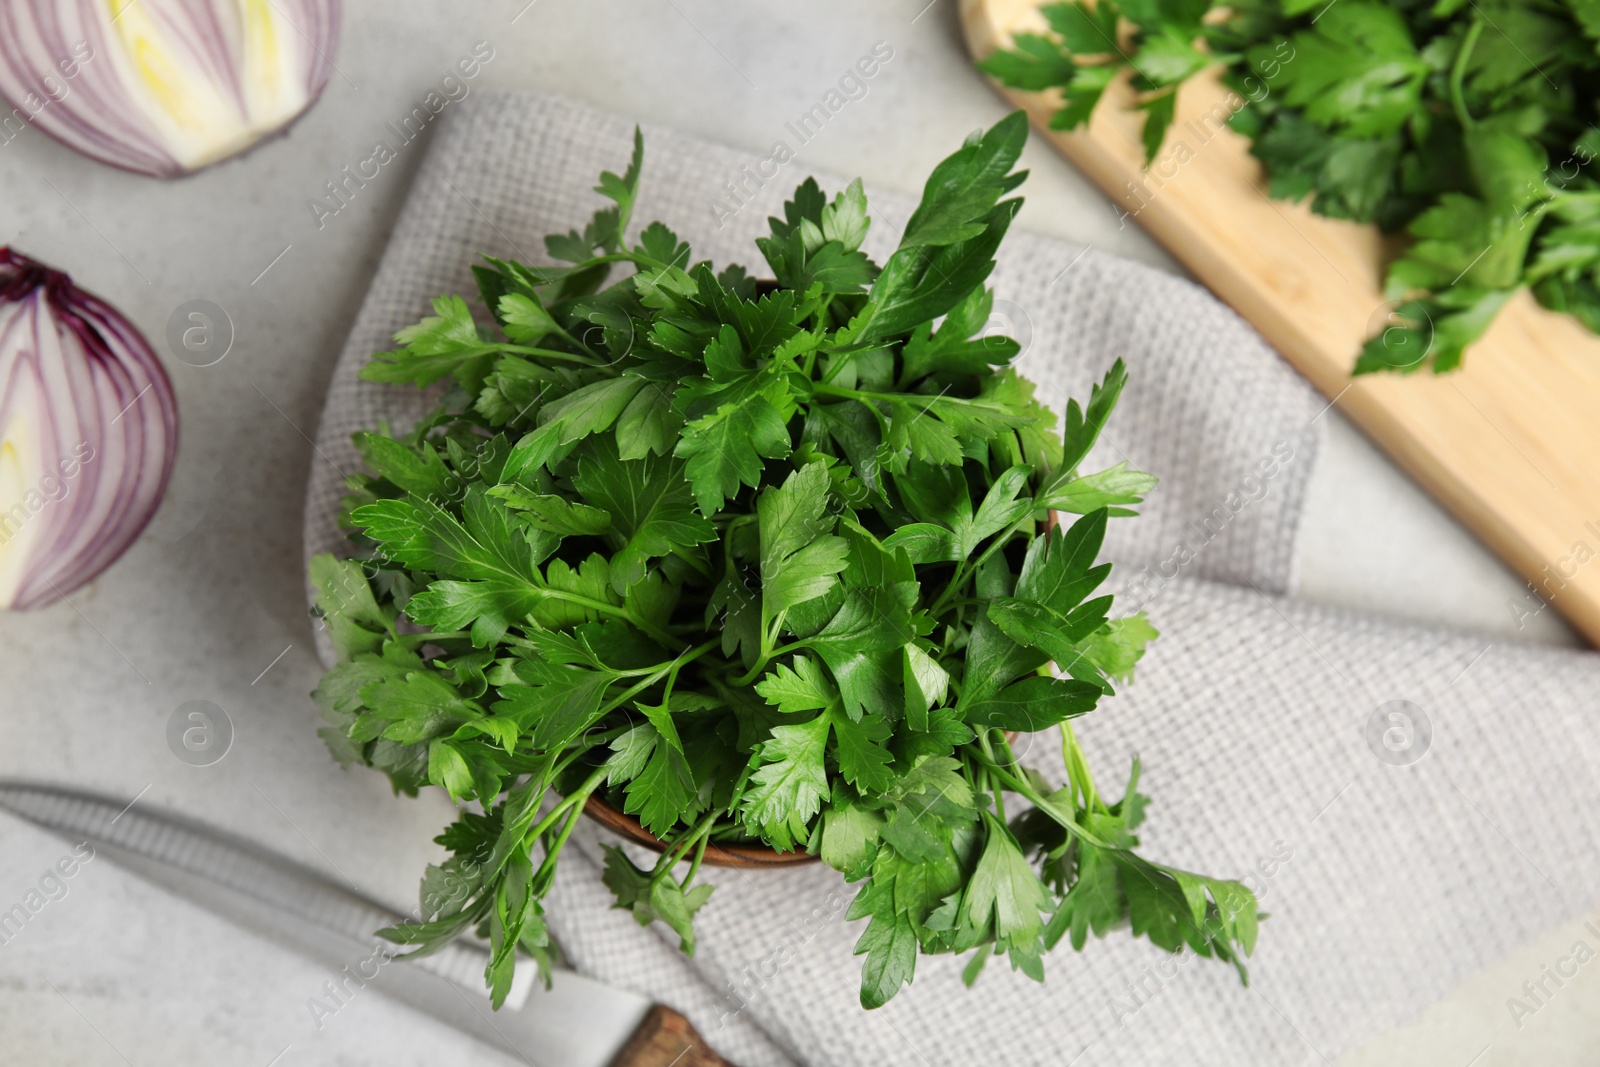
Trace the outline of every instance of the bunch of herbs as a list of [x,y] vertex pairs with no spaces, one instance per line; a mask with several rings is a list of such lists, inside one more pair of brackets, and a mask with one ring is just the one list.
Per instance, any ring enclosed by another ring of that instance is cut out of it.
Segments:
[[[665,846],[651,865],[609,847],[604,880],[641,924],[664,922],[694,951],[693,918],[713,894],[697,877],[708,852],[735,842],[812,852],[859,886],[848,915],[863,920],[861,1003],[875,1008],[911,981],[919,953],[970,953],[969,982],[993,954],[1040,980],[1046,950],[1124,925],[1162,947],[1238,962],[1256,939],[1256,901],[1244,886],[1159,865],[1134,852],[1145,805],[1135,768],[1120,800],[1098,790],[1070,724],[1129,677],[1154,631],[1142,615],[1114,618],[1099,554],[1108,518],[1129,515],[1155,480],[1125,466],[1079,471],[1125,384],[1120,361],[1062,427],[1013,368],[1017,342],[988,334],[994,255],[1017,210],[1026,122],[1018,113],[971,139],[936,168],[893,253],[880,268],[860,249],[870,223],[860,182],[829,199],[808,179],[757,243],[777,283],[760,286],[739,266],[715,270],[660,222],[627,239],[642,167],[641,139],[624,174],[604,173],[596,190],[610,201],[582,229],[546,240],[555,267],[489,259],[475,274],[493,323],[477,323],[464,299],[448,296],[362,371],[366,381],[449,388],[437,412],[406,432],[358,435],[368,473],[352,478],[346,514],[355,554],[313,561],[319,608],[340,659],[315,692],[337,757],[384,770],[400,793],[438,785],[464,808],[438,841],[451,855],[423,878],[421,918],[385,935],[427,952],[470,930],[491,942],[487,982],[502,1001],[520,948],[547,967],[550,947],[543,907],[562,850],[592,796],[633,816]],[[1059,729],[1067,783],[1058,789],[1017,760],[1009,735]]]

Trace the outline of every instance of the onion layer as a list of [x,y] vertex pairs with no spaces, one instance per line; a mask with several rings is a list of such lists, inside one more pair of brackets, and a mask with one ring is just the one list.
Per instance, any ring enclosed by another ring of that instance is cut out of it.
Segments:
[[288,125],[314,102],[329,78],[340,25],[340,0],[0,0],[0,92],[14,107],[10,115],[0,114],[0,141],[7,141],[30,123],[82,153],[118,167],[163,178],[185,174],[241,152],[265,136]]
[[153,351],[138,330],[113,308],[73,286],[69,277],[0,246],[0,608],[33,608],[59,599],[97,576],[126,550],[153,515],[165,491],[176,453],[177,413],[170,382]]

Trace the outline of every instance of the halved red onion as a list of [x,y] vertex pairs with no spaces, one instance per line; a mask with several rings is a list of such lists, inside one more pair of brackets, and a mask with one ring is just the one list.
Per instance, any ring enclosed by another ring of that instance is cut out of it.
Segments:
[[68,276],[0,246],[0,608],[28,609],[55,601],[94,578],[125,551],[152,517],[167,487],[176,452],[177,410],[170,383],[154,352],[137,329],[109,305],[75,287]]
[[14,110],[0,113],[0,142],[9,140],[31,124],[86,155],[132,171],[162,177],[183,175],[238,153],[292,122],[315,101],[329,78],[340,28],[341,0],[0,0],[0,91]]

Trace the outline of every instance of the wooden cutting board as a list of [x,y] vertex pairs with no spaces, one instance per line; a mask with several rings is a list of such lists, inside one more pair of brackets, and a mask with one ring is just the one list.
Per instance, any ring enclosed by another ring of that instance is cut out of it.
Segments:
[[[1386,242],[1374,227],[1321,218],[1302,206],[1268,199],[1266,177],[1244,138],[1223,127],[1229,92],[1214,75],[1195,79],[1180,90],[1175,124],[1150,171],[1143,169],[1142,114],[1129,109],[1133,91],[1122,80],[1108,92],[1087,128],[1068,133],[1047,130],[1058,94],[1000,90],[1027,111],[1037,131],[1087,174],[1201,280],[1252,324],[1283,356],[1529,582],[1592,643],[1600,644],[1600,557],[1600,506],[1600,340],[1569,317],[1544,311],[1525,291],[1508,303],[1484,338],[1467,352],[1463,370],[1450,374],[1378,375],[1352,379],[1349,372],[1364,340],[1390,322],[1380,289]],[[1009,43],[1012,32],[1043,32],[1042,0],[961,0],[961,17],[969,49],[977,58]],[[1520,611],[1539,608],[1530,593]]]

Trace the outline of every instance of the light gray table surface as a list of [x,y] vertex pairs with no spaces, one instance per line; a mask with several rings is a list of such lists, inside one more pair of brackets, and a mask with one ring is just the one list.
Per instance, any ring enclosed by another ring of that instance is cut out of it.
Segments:
[[[209,299],[227,310],[237,334],[228,357],[208,368],[167,360],[182,412],[182,444],[170,494],[150,529],[116,567],[62,604],[29,614],[0,615],[0,775],[82,785],[206,817],[403,905],[449,812],[442,795],[395,801],[379,774],[338,774],[316,735],[317,715],[307,696],[319,673],[302,596],[300,510],[315,428],[327,378],[423,149],[411,144],[337,215],[318,222],[308,204],[343,167],[357,162],[481,40],[495,49],[471,91],[513,86],[551,91],[763,153],[879,40],[895,50],[867,90],[798,151],[798,162],[910,191],[967,132],[995,121],[1006,108],[965,59],[953,0],[719,4],[703,0],[479,0],[461,5],[395,0],[350,6],[333,77],[320,104],[283,139],[187,180],[162,183],[95,165],[32,131],[0,149],[0,241],[60,267],[126,312],[160,348],[170,313],[186,300]],[[1300,562],[1300,594],[1316,601],[1478,630],[1496,642],[1578,643],[1550,612],[1519,631],[1511,607],[1523,584],[1333,411],[1310,494]],[[126,994],[94,980],[96,962],[0,951],[0,1062],[7,1046],[43,1049],[46,1062],[220,1063],[210,1053],[250,1051],[263,1065],[285,1043],[240,1021],[224,1045],[182,1040],[182,1027],[210,1028],[232,1011],[225,969],[201,957],[232,935],[206,927],[207,936],[176,939],[170,952],[193,954],[182,1007],[157,1013],[172,1045],[154,1052],[151,1024],[127,1011]],[[1561,930],[1469,982],[1412,1027],[1385,1035],[1343,1065],[1589,1064],[1600,1026],[1600,982],[1586,972],[1519,1031],[1503,1003],[1577,936]],[[1029,146],[1022,227],[1169,269],[1181,268],[1042,141]],[[236,728],[231,752],[213,767],[186,767],[167,750],[166,725],[175,708],[196,698],[223,706]],[[85,890],[54,906],[50,921],[111,930],[159,911],[137,888]],[[338,1020],[352,1049],[361,1041],[425,1049],[442,1037],[410,1012],[386,1006]],[[0,870],[30,874],[38,840],[0,821]],[[256,970],[293,972],[296,965],[259,941],[237,939],[235,952],[263,954]]]

